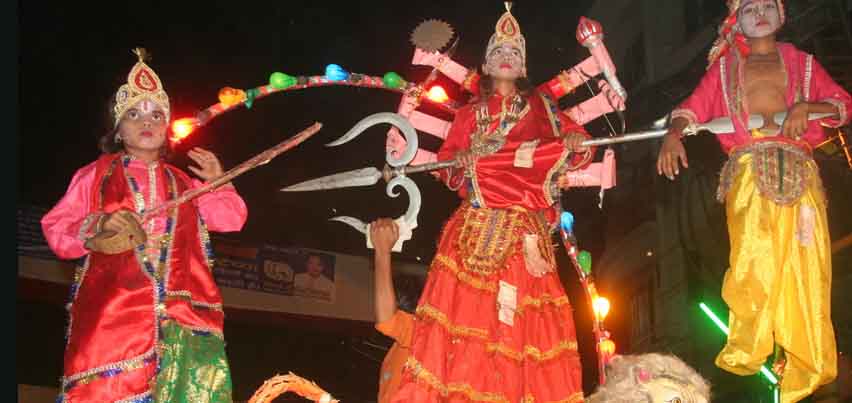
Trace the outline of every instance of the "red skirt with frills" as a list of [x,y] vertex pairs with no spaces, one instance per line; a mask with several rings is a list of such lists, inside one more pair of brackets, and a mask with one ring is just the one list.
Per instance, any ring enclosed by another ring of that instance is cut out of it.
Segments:
[[535,234],[540,255],[555,268],[553,246],[543,215],[518,209],[495,209],[475,208],[466,202],[449,219],[443,231],[417,310],[410,357],[407,362],[400,387],[392,403],[451,402],[547,403],[582,403],[582,373],[571,306],[555,270],[536,278],[527,271],[524,247],[524,237]]

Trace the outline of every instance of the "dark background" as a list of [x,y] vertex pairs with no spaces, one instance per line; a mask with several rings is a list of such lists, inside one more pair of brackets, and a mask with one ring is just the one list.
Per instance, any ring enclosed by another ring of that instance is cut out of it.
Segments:
[[[130,49],[144,46],[153,57],[147,62],[159,75],[170,98],[173,118],[190,117],[216,102],[221,87],[250,88],[265,84],[274,70],[293,75],[323,75],[326,64],[337,63],[348,71],[379,76],[393,70],[411,82],[424,79],[430,68],[410,66],[414,48],[409,39],[411,31],[426,18],[447,20],[462,37],[454,58],[465,66],[479,66],[486,44],[503,9],[502,1],[473,1],[376,1],[366,2],[264,1],[146,2],[75,3],[56,1],[19,3],[18,205],[52,206],[61,197],[75,171],[99,157],[96,140],[112,126],[107,103],[136,61]],[[258,100],[251,109],[240,108],[217,118],[176,147],[172,162],[183,169],[189,164],[184,152],[197,145],[217,153],[226,170],[319,120],[325,124],[321,132],[301,146],[234,181],[250,210],[245,230],[235,236],[243,242],[314,248],[366,256],[362,235],[327,218],[341,213],[367,220],[404,213],[406,199],[388,200],[381,186],[312,193],[280,193],[277,189],[309,178],[384,163],[384,127],[373,128],[353,142],[334,149],[322,147],[370,113],[396,110],[400,97],[397,93],[355,88],[329,87],[279,94]],[[363,323],[318,323],[307,318],[269,317],[227,311],[226,330],[236,400],[246,400],[265,379],[291,370],[320,383],[345,402],[375,400],[380,360],[389,342]],[[527,39],[529,75],[538,84],[588,56],[573,37],[578,19],[592,1],[517,1],[513,10]],[[65,300],[65,290],[39,292],[45,301],[19,303],[17,383],[54,386],[60,377],[65,315],[58,302]],[[457,197],[427,175],[416,178],[424,197],[418,228],[398,260],[429,262],[441,227],[458,203]],[[597,190],[568,191],[564,206],[577,215],[577,236],[595,256],[603,251],[603,216],[597,207]],[[573,271],[565,271],[562,276],[574,306],[582,355],[594,357],[584,299]],[[589,393],[596,379],[593,360],[588,358],[585,382]],[[421,136],[424,147],[436,149],[441,142]],[[442,82],[452,97],[461,95],[453,84]],[[604,135],[603,126],[591,126],[594,136]]]

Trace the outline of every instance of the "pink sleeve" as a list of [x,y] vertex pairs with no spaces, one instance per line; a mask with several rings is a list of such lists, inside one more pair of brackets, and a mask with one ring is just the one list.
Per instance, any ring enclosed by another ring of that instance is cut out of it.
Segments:
[[704,123],[709,121],[726,115],[726,108],[721,85],[720,61],[724,60],[724,58],[714,63],[703,76],[695,90],[691,93],[689,97],[680,104],[671,114],[672,119],[679,117],[687,119],[690,124]]
[[849,93],[836,83],[816,59],[811,56],[811,68],[810,93],[808,99],[809,102],[823,102],[833,104],[838,110],[839,114],[839,118],[831,118],[822,120],[823,123],[831,127],[839,127],[849,123],[852,118],[849,113],[852,108],[852,98]]
[[95,170],[96,164],[92,163],[78,170],[75,174],[64,196],[41,220],[42,229],[49,246],[60,259],[75,259],[85,255],[89,252],[83,246],[86,239],[94,235],[98,219],[104,214],[100,213],[90,213],[93,182],[95,181]]
[[[209,230],[216,232],[233,232],[240,231],[245,223],[247,216],[247,208],[244,201],[238,193],[232,183],[219,188],[215,191],[204,194],[194,199],[193,202],[198,209]],[[192,178],[192,188],[196,188],[204,185],[199,179]]]

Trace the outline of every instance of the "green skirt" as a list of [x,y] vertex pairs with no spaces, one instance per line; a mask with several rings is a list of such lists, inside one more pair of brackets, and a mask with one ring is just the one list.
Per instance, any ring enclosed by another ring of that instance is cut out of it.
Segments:
[[162,326],[163,337],[160,354],[160,370],[153,390],[155,403],[232,403],[232,384],[225,351],[225,341],[215,335],[197,333],[181,326],[173,321],[169,321]]

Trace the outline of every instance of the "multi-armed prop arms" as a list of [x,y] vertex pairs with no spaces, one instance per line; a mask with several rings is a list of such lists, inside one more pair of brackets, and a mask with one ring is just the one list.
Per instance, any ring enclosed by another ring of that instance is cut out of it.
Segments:
[[[591,98],[564,111],[571,119],[581,125],[612,112],[618,113],[621,120],[621,133],[624,133],[624,121],[620,114],[625,108],[626,92],[616,76],[616,70],[603,41],[603,31],[601,25],[593,20],[581,17],[576,34],[578,42],[590,51],[591,55],[579,64],[564,71],[540,86],[559,97],[569,94],[579,87],[585,85],[591,90],[588,81],[596,76],[603,75],[605,80],[599,82],[599,92]],[[461,86],[469,92],[477,92],[478,73],[474,70],[470,70],[451,59],[454,47],[447,52],[427,51],[416,47],[411,64],[430,66]],[[432,116],[417,110],[428,86],[428,82],[405,93],[400,103],[397,114],[403,115],[417,130],[445,139],[451,122]],[[603,190],[615,186],[615,165],[614,152],[607,150],[602,162],[594,163],[582,170],[568,171],[560,182],[565,187],[599,187]],[[387,137],[387,147],[389,151],[400,152],[405,148],[405,142],[397,128],[391,127]],[[412,162],[414,164],[430,163],[436,161],[436,154],[420,148]]]

